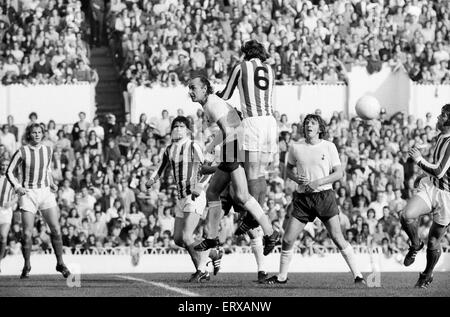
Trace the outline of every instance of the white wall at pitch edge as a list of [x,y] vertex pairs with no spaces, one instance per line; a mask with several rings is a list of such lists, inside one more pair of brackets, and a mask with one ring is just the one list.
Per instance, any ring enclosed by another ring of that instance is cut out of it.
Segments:
[[[138,266],[132,266],[130,255],[66,255],[64,258],[69,267],[79,268],[82,274],[105,273],[149,273],[192,272],[194,269],[188,254],[163,254],[155,255],[142,255]],[[369,272],[377,271],[384,272],[414,272],[423,271],[426,263],[425,252],[420,252],[415,263],[409,267],[404,267],[402,263],[403,257],[394,256],[388,259],[382,255],[357,254],[356,257],[362,272]],[[332,254],[304,256],[299,254],[294,254],[290,267],[290,272],[349,272],[347,265],[339,253]],[[250,253],[237,253],[223,256],[221,272],[256,272],[255,257]],[[33,255],[31,259],[32,269],[31,274],[58,274],[55,270],[56,261],[53,255]],[[2,262],[2,275],[19,275],[23,266],[23,258],[19,255],[6,257]],[[272,253],[266,257],[267,270],[272,273],[279,270],[279,254]],[[436,271],[450,272],[450,253],[443,253],[436,267]]]
[[0,85],[0,123],[6,123],[6,118],[9,114],[14,116],[15,124],[20,125],[27,124],[29,121],[28,117],[31,112],[37,112],[40,122],[47,123],[51,119],[60,124],[75,123],[78,119],[78,113],[82,111],[86,113],[88,119],[90,122],[95,115],[96,108],[95,105],[95,86],[91,84],[66,85],[37,85],[33,86],[15,85],[4,86]]

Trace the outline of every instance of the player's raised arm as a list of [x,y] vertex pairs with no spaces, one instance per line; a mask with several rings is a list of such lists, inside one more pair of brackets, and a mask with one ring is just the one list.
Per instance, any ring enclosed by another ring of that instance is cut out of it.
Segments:
[[418,149],[414,147],[409,151],[409,154],[423,171],[439,179],[443,178],[447,172],[450,166],[450,139],[446,140],[442,150],[443,156],[437,164],[432,164],[425,160]]
[[231,98],[236,87],[239,81],[239,79],[241,72],[241,67],[240,63],[236,65],[235,65],[231,72],[231,74],[224,89],[220,92],[218,92],[215,94],[225,100],[227,100]]

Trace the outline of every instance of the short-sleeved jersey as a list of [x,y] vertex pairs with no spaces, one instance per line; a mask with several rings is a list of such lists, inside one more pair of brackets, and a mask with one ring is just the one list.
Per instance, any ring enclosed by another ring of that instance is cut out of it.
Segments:
[[228,142],[236,139],[237,133],[237,129],[241,124],[241,120],[237,111],[237,110],[230,105],[218,96],[212,94],[208,96],[208,100],[204,106],[204,113],[207,120],[208,126],[210,126],[218,122],[222,118],[226,117],[226,130],[230,134],[226,136],[226,141]]
[[231,98],[236,87],[238,87],[240,97],[241,111],[244,118],[250,117],[267,116],[273,115],[273,106],[272,99],[275,76],[271,66],[256,58],[253,58],[248,61],[244,61],[238,64],[234,67],[223,91],[217,93],[218,96],[226,100]]
[[[22,186],[27,189],[33,189],[44,188],[50,186],[50,182],[51,166],[53,151],[51,147],[43,145],[40,145],[36,147],[28,145],[23,145],[14,154],[8,167],[6,175],[9,181],[14,188]],[[14,172],[18,167],[22,176],[22,184],[19,183],[18,179],[14,176]]]
[[189,138],[170,144],[166,149],[163,155],[161,166],[158,171],[158,175],[160,178],[165,168],[169,165],[171,166],[173,174],[177,187],[179,195],[181,199],[186,197],[192,193],[191,191],[195,186],[198,180],[198,171],[199,163],[204,163],[204,157],[200,146]]
[[418,162],[418,166],[424,171],[429,174],[433,184],[441,190],[450,191],[450,135],[439,134],[437,140],[436,144],[433,151],[432,158],[432,164],[423,159]]
[[[288,157],[288,163],[297,167],[297,174],[306,176],[310,181],[314,181],[330,175],[335,166],[341,165],[338,152],[334,143],[324,140],[317,144],[313,145],[309,144],[303,139],[298,142],[290,146]],[[316,192],[332,189],[332,184],[326,184],[318,188]],[[297,191],[300,192],[305,192],[305,185],[299,185]]]

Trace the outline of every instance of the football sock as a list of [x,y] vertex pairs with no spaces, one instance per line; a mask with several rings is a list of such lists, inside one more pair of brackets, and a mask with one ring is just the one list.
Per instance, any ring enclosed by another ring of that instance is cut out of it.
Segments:
[[198,254],[199,260],[197,269],[201,271],[201,272],[205,272],[207,269],[207,265],[209,258],[210,250],[205,251],[197,252]]
[[254,254],[257,265],[258,271],[265,271],[265,264],[263,252],[264,248],[263,245],[262,236],[258,236],[258,237],[251,239],[250,243],[253,254]]
[[208,202],[208,206],[209,208],[208,212],[207,231],[207,237],[210,239],[214,239],[218,237],[219,233],[220,219],[221,221],[223,210],[222,212],[222,207],[220,199],[219,201],[212,201]]
[[30,267],[30,257],[31,253],[32,241],[31,236],[25,237],[25,235],[22,239],[22,252],[24,259],[24,266],[26,267]]
[[420,243],[418,234],[418,230],[416,226],[416,221],[407,220],[403,215],[400,217],[400,221],[403,229],[405,231],[409,238],[412,246],[417,247],[418,247]]
[[273,231],[272,225],[271,224],[268,218],[259,204],[252,195],[249,199],[244,205],[244,208],[256,219],[262,228],[264,233],[264,235],[272,235]]
[[289,249],[291,250],[283,250],[281,251],[280,262],[280,270],[278,276],[278,280],[281,281],[286,281],[290,263],[292,259],[293,253],[293,249]]
[[6,247],[7,245],[6,241],[1,240],[0,245],[0,261],[4,258],[6,251]]
[[423,273],[424,274],[428,276],[429,276],[432,274],[433,270],[439,259],[441,254],[441,250],[440,247],[437,249],[427,249],[426,256],[427,262],[425,270]]
[[199,253],[201,253],[196,251],[195,252],[194,247],[197,243],[193,243],[191,244],[186,246],[186,250],[187,250],[196,269],[196,270],[198,269],[199,261]]
[[359,277],[357,276],[362,277],[361,273],[358,269],[353,248],[349,243],[345,249],[340,250],[342,255],[347,263],[350,269],[353,274],[354,278]]
[[62,256],[63,252],[63,247],[62,238],[60,234],[54,234],[52,233],[50,234],[52,246],[56,256],[57,262],[58,265],[63,264],[63,260]]

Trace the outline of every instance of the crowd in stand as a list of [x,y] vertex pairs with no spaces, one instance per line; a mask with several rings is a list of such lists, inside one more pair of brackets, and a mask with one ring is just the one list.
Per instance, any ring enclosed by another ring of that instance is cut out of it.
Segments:
[[186,82],[193,72],[202,72],[217,83],[224,82],[240,55],[240,47],[245,40],[254,39],[264,43],[271,56],[268,62],[273,67],[278,82],[317,82],[334,83],[346,80],[346,73],[356,66],[364,66],[370,74],[387,67],[395,71],[403,67],[412,80],[423,83],[450,83],[449,59],[450,49],[450,1],[442,0],[267,0],[204,1],[182,0],[134,1],[112,0],[106,18],[111,47],[115,53],[122,71],[125,90],[130,82],[134,85],[175,85]]
[[[59,185],[57,199],[61,212],[60,222],[62,229],[64,246],[73,250],[79,249],[83,252],[90,252],[94,249],[133,246],[178,250],[173,241],[174,220],[174,208],[177,197],[177,189],[169,168],[159,184],[150,190],[146,189],[145,184],[149,176],[159,165],[163,151],[170,142],[170,123],[173,118],[167,111],[163,111],[161,118],[149,120],[145,114],[141,115],[138,123],[132,123],[128,113],[124,123],[117,123],[114,115],[108,115],[106,124],[100,125],[97,117],[89,123],[82,112],[79,119],[72,127],[63,126],[58,130],[53,120],[46,124],[45,144],[54,147],[54,158],[52,166],[53,177]],[[355,246],[381,247],[386,257],[408,249],[407,237],[399,224],[399,212],[415,191],[413,184],[420,171],[407,154],[409,147],[415,145],[421,148],[425,158],[429,157],[430,149],[435,141],[434,118],[429,115],[422,120],[399,113],[388,119],[383,111],[379,119],[368,122],[353,118],[349,120],[341,113],[335,113],[329,121],[327,138],[336,144],[347,176],[333,185],[340,210],[341,225],[347,239]],[[291,209],[292,194],[296,184],[285,176],[287,153],[291,144],[302,137],[303,115],[289,123],[287,116],[276,113],[280,134],[279,151],[266,176],[269,187],[266,202],[263,207],[275,227],[283,231],[283,224]],[[318,220],[308,224],[296,243],[301,252],[316,252],[334,247],[323,225]],[[237,237],[233,235],[238,223],[239,214],[231,212],[221,220],[220,240],[226,250],[230,252],[236,247],[249,245],[247,236]],[[9,117],[0,136],[0,158],[10,158],[20,140],[13,118]],[[33,240],[33,250],[42,251],[51,248],[48,228],[41,218],[37,217]],[[20,213],[16,212],[8,240],[10,254],[20,253]],[[200,109],[195,116],[187,116],[192,124],[194,137],[210,140],[209,130],[205,130],[203,115]],[[419,220],[419,236],[425,240],[432,220],[428,214]],[[444,246],[450,245],[450,229],[443,241]],[[37,115],[33,113],[30,117],[31,122],[39,122]],[[203,225],[199,225],[195,233],[201,237]],[[178,115],[184,114],[180,108]]]
[[94,82],[98,80],[96,72],[90,68],[90,48],[86,41],[89,30],[88,24],[85,18],[85,14],[81,9],[81,1],[73,0],[53,0],[47,1],[32,0],[28,1],[1,1],[0,6],[0,83],[6,85],[18,83],[29,84],[71,84],[81,82]]

